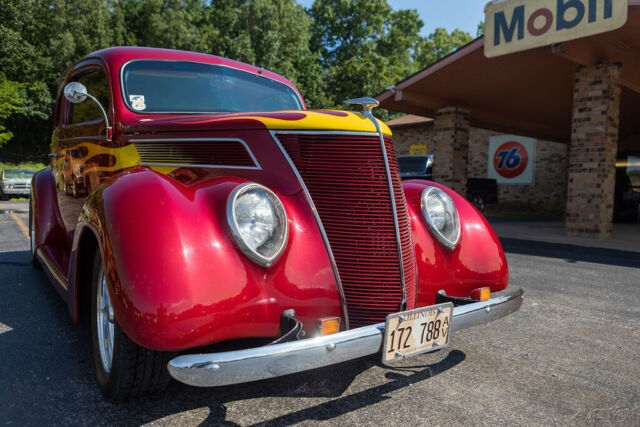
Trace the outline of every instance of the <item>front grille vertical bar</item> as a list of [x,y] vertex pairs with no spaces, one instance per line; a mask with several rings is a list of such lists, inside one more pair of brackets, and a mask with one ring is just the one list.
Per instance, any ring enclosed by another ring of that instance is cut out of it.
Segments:
[[294,172],[304,192],[306,198],[312,210],[324,242],[333,269],[338,291],[341,301],[343,313],[345,321],[345,330],[349,330],[349,318],[347,309],[346,298],[337,266],[326,232],[322,223],[315,205],[307,188],[298,170],[288,154],[277,137],[277,131],[270,131],[271,135],[285,158]]
[[377,120],[373,115],[370,110],[365,108],[364,114],[368,119],[372,121],[377,131],[382,151],[389,189],[396,236],[397,247],[398,253],[400,274],[402,287],[402,299],[401,310],[405,310],[407,306],[406,287],[402,248],[400,231],[395,198],[388,156],[383,134]]

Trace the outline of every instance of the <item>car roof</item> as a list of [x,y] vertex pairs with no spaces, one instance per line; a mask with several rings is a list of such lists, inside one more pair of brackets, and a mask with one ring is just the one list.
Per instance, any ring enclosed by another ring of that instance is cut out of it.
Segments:
[[93,52],[88,55],[83,60],[97,57],[101,59],[109,65],[122,64],[134,60],[145,60],[191,61],[217,65],[223,65],[262,75],[284,83],[295,88],[292,82],[278,74],[253,65],[210,54],[188,51],[159,48],[134,46],[121,46],[117,47],[111,47]]

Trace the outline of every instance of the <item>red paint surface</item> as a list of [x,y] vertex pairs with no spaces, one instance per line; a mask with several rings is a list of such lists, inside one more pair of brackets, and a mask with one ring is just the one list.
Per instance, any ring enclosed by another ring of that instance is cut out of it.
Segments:
[[[36,217],[37,247],[50,256],[59,272],[68,278],[69,290],[57,287],[77,319],[80,287],[88,285],[78,279],[78,261],[86,263],[80,246],[84,233],[92,233],[97,239],[104,262],[117,319],[129,336],[144,347],[160,350],[180,350],[231,339],[247,337],[278,337],[281,312],[292,307],[311,335],[317,318],[343,315],[333,270],[315,219],[292,170],[262,123],[237,115],[137,115],[126,108],[120,97],[119,71],[122,65],[132,59],[158,58],[218,63],[257,73],[256,67],[203,54],[142,48],[113,48],[94,53],[94,58],[80,63],[74,70],[88,62],[102,65],[110,76],[113,101],[109,114],[114,121],[115,141],[109,146],[117,147],[129,144],[131,138],[238,138],[244,140],[262,166],[261,170],[181,168],[166,176],[144,167],[98,174],[76,228],[67,230],[61,214],[60,203],[53,174],[47,169],[34,177],[32,201]],[[437,184],[451,195],[459,211],[462,225],[462,238],[457,248],[451,253],[431,237],[420,209],[420,195],[426,184],[422,181],[403,182],[410,222],[402,242],[414,241],[415,259],[406,256],[404,270],[417,274],[417,293],[406,295],[419,306],[434,304],[436,292],[441,289],[454,296],[468,296],[475,287],[490,286],[493,292],[506,288],[508,277],[506,261],[498,240],[482,215],[460,196]],[[251,262],[237,247],[230,233],[226,217],[226,199],[235,186],[248,181],[257,182],[273,190],[283,202],[289,221],[289,240],[283,256],[269,269]],[[104,129],[76,129],[73,135],[54,125],[54,141],[82,138],[104,145],[104,139],[89,136],[103,134]],[[264,113],[262,116],[296,121],[299,113]],[[359,187],[356,191],[388,191],[387,183],[382,181],[381,188]],[[75,210],[82,208],[85,200],[66,198]],[[404,211],[402,194],[395,192],[400,213]],[[265,75],[292,86],[286,79],[265,71]],[[393,161],[394,189],[399,190],[400,184]],[[381,250],[376,241],[370,240],[372,253]],[[63,219],[71,224],[68,208]],[[315,178],[322,181],[322,171],[317,171]],[[329,115],[339,116],[341,112],[325,111]],[[392,152],[391,141],[386,141],[388,151]]]
[[[500,242],[484,217],[465,199],[448,188],[436,183],[419,180],[410,180],[403,183],[413,230],[418,276],[418,284],[417,307],[435,304],[437,290],[443,289],[451,296],[468,297],[473,289],[484,286],[490,287],[493,293],[505,289],[508,283],[508,267]],[[461,237],[458,245],[453,251],[449,251],[430,234],[421,209],[421,193],[427,185],[438,187],[451,196],[458,210],[461,224]]]
[[284,310],[294,308],[311,335],[316,318],[342,315],[333,273],[325,248],[310,211],[301,193],[290,196],[279,194],[289,218],[289,242],[283,255],[273,267],[266,269],[250,261],[237,247],[230,233],[226,218],[226,201],[229,194],[237,185],[246,181],[239,179],[212,179],[187,187],[151,170],[141,168],[119,176],[101,192],[97,204],[104,206],[104,212],[98,212],[96,227],[104,233],[103,251],[116,317],[128,336],[143,346],[160,350],[178,350],[225,340],[247,337],[277,337],[279,333],[279,317]]

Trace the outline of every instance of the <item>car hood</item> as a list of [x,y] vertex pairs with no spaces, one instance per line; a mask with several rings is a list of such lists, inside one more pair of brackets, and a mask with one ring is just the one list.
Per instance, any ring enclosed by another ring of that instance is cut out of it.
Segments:
[[[124,133],[171,132],[179,131],[228,130],[266,129],[273,130],[327,130],[365,132],[377,132],[374,125],[364,114],[337,110],[307,110],[301,111],[288,111],[244,113],[181,115],[174,114],[141,115],[131,122],[121,124],[121,128]],[[384,122],[378,120],[380,128],[384,134],[390,135],[391,131]]]

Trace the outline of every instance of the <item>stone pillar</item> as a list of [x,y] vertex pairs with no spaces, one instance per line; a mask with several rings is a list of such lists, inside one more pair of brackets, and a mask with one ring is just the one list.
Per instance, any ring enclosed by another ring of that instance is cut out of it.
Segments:
[[569,153],[566,218],[566,230],[569,235],[603,238],[611,236],[615,180],[615,164],[617,152],[620,100],[620,64],[600,64],[579,69],[575,76],[573,104],[572,131]]
[[435,181],[451,188],[466,198],[467,169],[469,142],[469,111],[456,107],[446,107],[436,112],[434,124],[435,136],[434,146],[432,150],[434,156],[433,177]]

